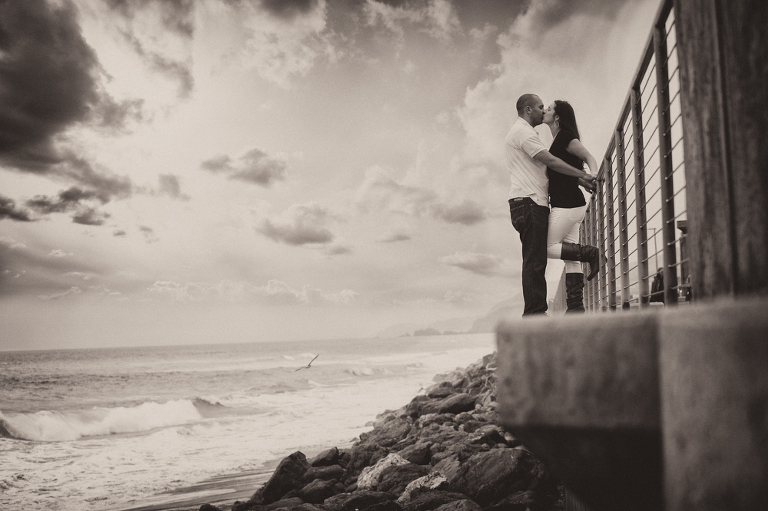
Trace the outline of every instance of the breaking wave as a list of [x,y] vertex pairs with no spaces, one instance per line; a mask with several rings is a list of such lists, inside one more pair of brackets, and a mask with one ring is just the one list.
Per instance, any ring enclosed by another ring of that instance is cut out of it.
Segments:
[[154,402],[146,402],[133,407],[95,408],[86,410],[59,412],[46,410],[33,413],[0,413],[0,437],[12,438],[35,441],[60,441],[75,440],[85,437],[125,433],[134,433],[152,430],[158,428],[194,423],[210,417],[224,414],[226,407],[216,402],[211,402],[201,398],[190,400],[175,400],[162,403]]

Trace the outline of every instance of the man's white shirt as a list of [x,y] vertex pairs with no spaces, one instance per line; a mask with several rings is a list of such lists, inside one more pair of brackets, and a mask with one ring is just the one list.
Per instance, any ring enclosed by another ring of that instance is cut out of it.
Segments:
[[530,124],[522,118],[518,118],[511,128],[505,140],[505,152],[507,165],[511,180],[510,198],[530,197],[539,205],[548,207],[548,179],[546,173],[546,166],[533,158],[540,152],[546,149],[539,136]]

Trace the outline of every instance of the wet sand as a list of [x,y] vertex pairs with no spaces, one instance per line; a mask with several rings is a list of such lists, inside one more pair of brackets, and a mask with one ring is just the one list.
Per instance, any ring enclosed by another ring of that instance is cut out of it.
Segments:
[[123,511],[197,511],[201,505],[208,503],[218,506],[224,511],[228,511],[236,500],[247,501],[259,487],[267,481],[278,464],[280,460],[274,460],[255,470],[237,473],[220,475],[200,482],[193,485],[179,488],[147,498],[137,506],[124,506],[112,509]]

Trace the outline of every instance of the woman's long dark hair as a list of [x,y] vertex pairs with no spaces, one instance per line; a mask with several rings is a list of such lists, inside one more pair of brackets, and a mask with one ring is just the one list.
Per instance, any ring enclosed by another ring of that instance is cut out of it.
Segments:
[[555,106],[554,110],[556,115],[559,116],[559,126],[561,130],[564,129],[571,131],[580,141],[580,135],[578,129],[574,111],[571,105],[567,101],[555,100]]

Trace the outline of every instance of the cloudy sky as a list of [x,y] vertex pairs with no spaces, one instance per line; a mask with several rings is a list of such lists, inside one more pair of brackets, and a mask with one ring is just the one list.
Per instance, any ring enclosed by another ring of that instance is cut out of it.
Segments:
[[[507,216],[508,175],[503,160],[503,140],[516,115],[513,104],[522,92],[538,92],[546,103],[565,98],[574,105],[587,148],[601,158],[648,36],[658,0],[109,0],[26,0],[0,3],[0,325],[0,349],[14,349],[367,337],[398,323],[467,325],[503,300],[520,304],[520,241]],[[547,274],[555,284],[563,266],[551,264]]]

